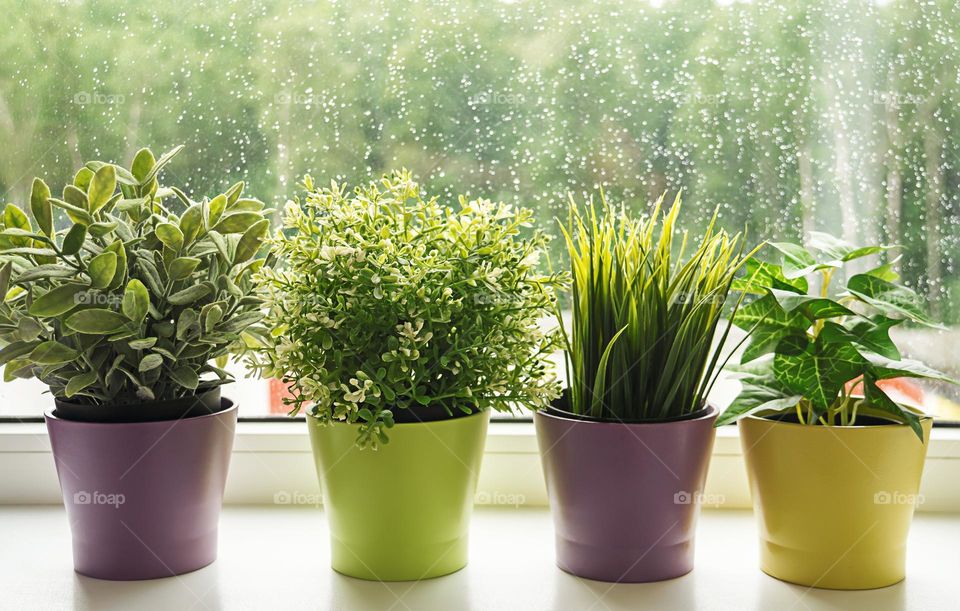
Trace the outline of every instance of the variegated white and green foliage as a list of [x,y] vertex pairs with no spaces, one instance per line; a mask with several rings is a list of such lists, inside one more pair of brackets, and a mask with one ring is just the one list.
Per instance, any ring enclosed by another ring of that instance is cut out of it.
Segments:
[[[770,243],[780,255],[780,262],[748,261],[746,277],[737,285],[758,297],[738,310],[733,322],[751,334],[738,367],[733,368],[743,383],[743,391],[717,421],[720,425],[750,414],[794,414],[803,425],[856,425],[858,413],[909,424],[922,440],[919,414],[893,401],[877,382],[897,377],[928,378],[953,382],[942,373],[903,357],[888,333],[892,327],[908,322],[932,325],[924,313],[921,297],[907,287],[897,284],[898,276],[889,263],[861,273],[846,275],[848,262],[888,250],[886,246],[856,247],[826,233],[812,232],[808,249],[792,243]],[[830,283],[842,274],[846,285],[838,291]],[[863,396],[851,393],[860,385]]]
[[483,200],[468,201],[463,197],[455,207],[425,196],[409,172],[399,171],[350,191],[341,183],[321,188],[305,177],[306,198],[286,204],[285,231],[271,240],[272,250],[285,267],[260,271],[267,298],[272,345],[254,357],[251,365],[266,377],[282,378],[290,387],[292,414],[309,405],[310,414],[325,423],[336,420],[360,423],[358,441],[362,447],[387,442],[387,429],[394,424],[394,410],[441,408],[452,414],[478,409],[510,410],[515,407],[543,408],[560,392],[548,360],[556,345],[556,335],[539,324],[555,307],[555,289],[563,284],[563,275],[545,275],[538,270],[538,258],[546,245],[546,236],[530,229],[532,211]]
[[[262,302],[254,293],[251,277],[265,262],[257,256],[270,225],[263,203],[242,197],[243,182],[212,198],[194,202],[180,188],[159,186],[159,172],[183,147],[177,147],[158,159],[147,149],[139,150],[130,169],[97,161],[87,163],[56,197],[40,177],[34,180],[28,215],[14,204],[6,204],[0,236],[0,294],[6,296],[0,306],[0,363],[5,364],[4,379],[36,377],[48,386],[55,397],[92,406],[186,397],[231,380],[229,375],[213,363],[236,347],[257,345]],[[68,226],[57,231],[58,219]]]

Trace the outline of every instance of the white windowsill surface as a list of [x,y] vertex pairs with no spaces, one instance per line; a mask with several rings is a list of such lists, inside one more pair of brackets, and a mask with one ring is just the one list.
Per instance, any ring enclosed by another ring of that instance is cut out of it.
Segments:
[[68,523],[63,508],[52,506],[0,506],[0,609],[154,610],[274,609],[413,610],[577,610],[657,609],[747,610],[751,609],[808,610],[833,609],[881,611],[955,609],[954,585],[960,568],[955,542],[960,541],[960,518],[936,513],[918,514],[911,530],[906,581],[874,591],[846,592],[811,589],[781,582],[758,570],[755,523],[750,512],[705,510],[699,522],[694,572],[677,579],[659,583],[615,585],[576,578],[554,567],[552,519],[545,508],[477,508],[472,519],[470,564],[453,575],[420,582],[385,583],[360,581],[337,574],[329,568],[328,533],[323,511],[314,507],[226,506],[221,517],[219,558],[212,565],[180,577],[138,582],[109,582],[80,576],[73,572]]
[[[242,422],[238,425],[224,502],[228,504],[266,504],[290,502],[297,503],[298,498],[314,499],[320,492],[305,423],[301,421],[282,422]],[[547,506],[547,500],[539,452],[533,424],[520,422],[495,422],[490,425],[478,484],[477,503],[483,505],[499,505]],[[0,423],[0,504],[63,504],[45,425],[41,423]],[[918,507],[919,512],[960,512],[960,428],[941,428],[933,430],[921,485],[922,502]],[[704,494],[711,499],[710,504],[726,509],[750,509],[751,500],[737,427],[718,428]]]

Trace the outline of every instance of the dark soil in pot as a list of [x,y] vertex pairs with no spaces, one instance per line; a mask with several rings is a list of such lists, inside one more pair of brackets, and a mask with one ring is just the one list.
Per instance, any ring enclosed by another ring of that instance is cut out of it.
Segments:
[[415,408],[391,408],[390,410],[394,416],[394,422],[398,424],[441,421],[465,417],[475,414],[478,410],[471,408],[470,412],[466,413],[460,409],[452,409],[450,414],[442,405],[429,405],[427,406],[419,406]]
[[[905,426],[902,424],[892,420],[864,415],[858,415],[853,426]],[[776,414],[768,416],[763,416],[764,419],[781,422],[796,424],[800,424],[799,419],[795,413],[787,414]]]
[[62,419],[81,422],[120,423],[148,422],[174,420],[217,413],[232,405],[229,401],[221,402],[221,387],[217,386],[196,395],[167,400],[147,401],[117,405],[96,405],[80,404],[56,398],[54,415]]
[[631,424],[658,423],[697,419],[707,415],[711,408],[705,405],[699,410],[684,415],[650,419],[622,419],[613,415],[600,417],[596,417],[585,414],[577,414],[570,410],[569,401],[569,389],[564,389],[563,394],[550,405],[545,411],[550,415],[575,420],[591,422],[601,422]]

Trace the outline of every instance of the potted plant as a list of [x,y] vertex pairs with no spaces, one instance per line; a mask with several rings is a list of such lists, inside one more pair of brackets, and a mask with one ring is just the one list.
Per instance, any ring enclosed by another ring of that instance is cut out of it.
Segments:
[[462,199],[452,208],[425,197],[408,172],[395,172],[349,193],[344,185],[317,188],[309,176],[304,179],[305,199],[287,203],[284,223],[291,235],[278,234],[270,246],[286,267],[262,271],[272,342],[254,365],[266,377],[279,377],[289,386],[291,413],[305,409],[331,533],[333,569],[350,576],[386,581],[422,579],[451,573],[466,565],[468,524],[490,410],[544,406],[559,393],[547,364],[557,339],[537,324],[554,305],[554,289],[562,278],[539,273],[536,260],[546,241],[540,233],[525,233],[533,213],[488,201]]
[[[742,239],[715,228],[715,215],[693,252],[683,260],[686,233],[678,253],[672,246],[681,203],[678,196],[669,212],[662,212],[662,196],[647,217],[636,220],[604,203],[601,219],[592,206],[585,219],[575,208],[564,232],[572,269],[572,322],[564,326],[568,387],[562,399],[534,416],[556,534],[557,563],[561,569],[579,576],[610,582],[645,582],[677,577],[692,570],[695,522],[712,447],[717,410],[705,402],[714,380],[721,351],[714,341],[734,277],[749,255],[744,255]],[[721,346],[731,325],[722,330]]]
[[779,579],[808,586],[838,589],[863,589],[887,586],[904,579],[906,539],[917,496],[932,422],[914,407],[895,403],[884,390],[884,381],[902,377],[947,379],[942,374],[903,357],[888,332],[906,320],[929,325],[916,293],[896,283],[897,277],[889,263],[862,273],[847,273],[844,286],[838,290],[831,284],[855,259],[879,253],[884,247],[855,247],[825,233],[812,233],[808,250],[792,243],[771,244],[782,256],[782,264],[752,261],[745,287],[759,296],[736,313],[735,324],[753,332],[737,369],[744,389],[718,421],[718,425],[738,420],[755,510],[760,522],[761,570]]
[[[109,163],[91,162],[79,170],[58,199],[41,179],[34,179],[29,208],[33,220],[13,204],[5,206],[0,242],[0,340],[5,379],[36,377],[49,387],[56,408],[44,414],[73,536],[75,570],[91,577],[124,580],[176,575],[207,565],[216,558],[218,518],[236,423],[236,406],[220,395],[220,386],[231,378],[211,361],[226,355],[245,329],[262,318],[260,300],[252,294],[251,276],[264,262],[254,258],[269,227],[258,201],[241,198],[242,182],[212,199],[194,203],[180,189],[159,187],[158,173],[179,150],[180,146],[157,160],[147,148],[138,152],[130,170]],[[58,232],[55,227],[55,212],[63,212],[70,227]],[[181,216],[169,211],[170,200],[185,207]]]

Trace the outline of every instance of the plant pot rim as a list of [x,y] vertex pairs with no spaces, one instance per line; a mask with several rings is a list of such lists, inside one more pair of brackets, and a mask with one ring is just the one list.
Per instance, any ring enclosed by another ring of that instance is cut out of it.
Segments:
[[679,425],[715,419],[719,416],[719,410],[713,405],[708,403],[705,408],[706,412],[699,416],[692,418],[685,418],[666,420],[642,421],[631,421],[625,422],[602,420],[595,420],[566,417],[560,415],[549,413],[544,409],[538,410],[534,413],[537,418],[544,418],[551,419],[563,422],[571,422],[586,425],[607,426],[647,427],[668,426]]
[[[488,417],[491,411],[490,409],[481,409],[471,414],[436,420],[409,422],[396,422],[389,430],[399,427],[405,427],[429,425],[442,425],[446,423],[452,423],[470,420],[483,416]],[[337,426],[345,426],[356,427],[361,426],[362,422],[348,422],[340,420],[331,420],[328,425]],[[309,421],[313,421],[314,425],[323,426],[317,417],[307,413],[306,417]]]
[[221,397],[221,405],[227,406],[216,412],[193,416],[188,416],[170,420],[159,420],[124,422],[98,422],[74,420],[59,417],[54,414],[55,408],[51,408],[44,411],[44,420],[67,423],[72,426],[111,427],[134,426],[158,426],[169,425],[183,421],[196,421],[216,417],[238,411],[238,405],[233,401],[226,397]]
[[[857,425],[814,425],[802,424],[798,422],[786,421],[780,420],[766,416],[750,415],[740,418],[739,422],[751,421],[754,422],[764,422],[774,425],[786,426],[812,430],[823,429],[832,432],[838,430],[882,430],[888,428],[897,428],[895,427],[910,429],[910,425],[891,420],[885,424]],[[925,414],[917,414],[921,423],[933,420],[933,416]]]

